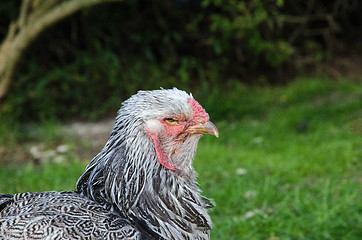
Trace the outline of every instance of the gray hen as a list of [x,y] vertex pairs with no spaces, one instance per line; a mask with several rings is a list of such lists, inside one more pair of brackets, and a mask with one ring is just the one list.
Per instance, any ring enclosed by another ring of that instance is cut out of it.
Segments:
[[191,95],[175,88],[167,90],[140,91],[123,103],[108,141],[102,151],[94,157],[77,183],[77,192],[52,192],[9,194],[0,194],[0,238],[5,239],[210,239],[211,220],[206,209],[213,206],[208,199],[200,195],[200,190],[196,182],[196,173],[191,165],[196,152],[198,141],[203,133],[218,136],[217,128],[209,121],[209,116]]

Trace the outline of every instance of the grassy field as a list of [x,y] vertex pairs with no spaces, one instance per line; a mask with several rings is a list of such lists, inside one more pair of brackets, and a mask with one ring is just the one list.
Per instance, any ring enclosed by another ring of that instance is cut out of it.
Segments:
[[[209,97],[201,102],[215,121],[220,133],[219,140],[208,135],[201,139],[194,165],[199,174],[199,181],[204,195],[216,201],[216,207],[211,213],[213,224],[212,239],[261,239],[265,240],[304,239],[361,239],[362,233],[362,84],[343,80],[337,81],[306,79],[300,79],[287,87],[245,87],[237,84],[230,86],[227,94],[214,90]],[[74,155],[70,155],[70,160],[64,163],[45,162],[37,166],[30,163],[18,167],[8,165],[0,167],[0,192],[13,192],[56,190],[72,190],[86,163],[82,162]],[[52,138],[57,139],[56,132]]]

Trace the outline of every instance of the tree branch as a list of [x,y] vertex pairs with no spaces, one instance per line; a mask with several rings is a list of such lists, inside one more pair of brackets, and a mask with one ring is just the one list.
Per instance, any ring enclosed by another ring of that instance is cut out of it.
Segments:
[[24,51],[35,38],[44,30],[55,23],[80,10],[100,3],[122,1],[120,0],[67,0],[69,1],[61,0],[49,0],[45,1],[41,0],[23,0],[18,20],[10,24],[8,33],[0,47],[0,99],[3,99],[7,93],[16,67]]

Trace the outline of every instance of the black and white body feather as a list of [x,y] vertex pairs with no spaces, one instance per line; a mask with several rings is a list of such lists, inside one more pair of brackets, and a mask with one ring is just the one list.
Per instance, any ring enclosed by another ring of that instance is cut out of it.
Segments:
[[61,240],[66,239],[141,239],[141,234],[129,221],[117,214],[107,210],[95,202],[81,196],[77,193],[73,192],[52,192],[28,193],[20,193],[13,196],[5,196],[0,195],[1,199],[7,198],[7,207],[3,208],[0,214],[0,239],[57,239]]
[[211,220],[207,209],[213,206],[210,201],[201,195],[196,180],[196,174],[192,166],[192,161],[195,155],[198,141],[202,133],[217,135],[217,130],[208,120],[208,116],[191,95],[174,88],[169,90],[141,91],[123,103],[108,141],[102,151],[94,157],[77,183],[77,190],[73,192],[50,192],[15,194],[14,196],[7,194],[0,195],[0,239],[210,239]]

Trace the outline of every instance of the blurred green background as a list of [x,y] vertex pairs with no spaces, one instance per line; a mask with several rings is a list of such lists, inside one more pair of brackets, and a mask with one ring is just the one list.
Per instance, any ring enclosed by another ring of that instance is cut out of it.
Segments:
[[[260,0],[232,1],[207,0],[137,1],[103,4],[84,10],[63,20],[44,32],[27,50],[18,67],[8,94],[0,103],[0,192],[18,192],[74,189],[75,183],[87,164],[107,140],[115,116],[121,102],[139,90],[175,87],[191,92],[207,111],[219,129],[220,138],[204,137],[200,142],[194,165],[199,175],[199,181],[203,194],[215,200],[217,206],[211,213],[214,224],[212,239],[360,239],[362,235],[362,67],[362,1],[333,1],[311,0],[306,1]],[[10,21],[18,17],[20,1],[0,1],[0,39],[5,38]]]

